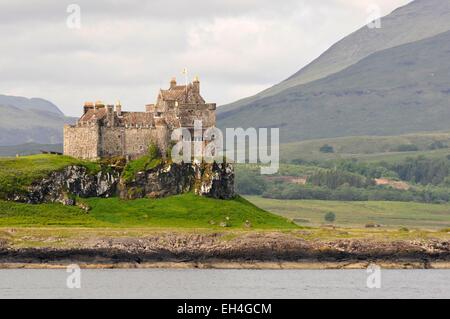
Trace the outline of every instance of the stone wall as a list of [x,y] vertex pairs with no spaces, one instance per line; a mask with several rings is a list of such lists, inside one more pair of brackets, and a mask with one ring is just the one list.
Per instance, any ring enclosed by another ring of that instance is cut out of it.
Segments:
[[150,143],[157,144],[164,155],[170,137],[166,127],[162,126],[154,127],[116,127],[100,126],[96,124],[84,124],[74,126],[66,125],[64,128],[64,154],[73,157],[83,159],[93,160],[106,157],[127,156],[132,160],[147,153]]
[[127,156],[131,158],[136,158],[147,153],[150,143],[158,143],[158,133],[156,128],[151,128],[147,127],[139,128],[111,127],[101,127],[101,144],[100,148],[102,157]]
[[100,128],[98,124],[90,124],[81,126],[76,126],[64,125],[64,154],[73,157],[83,159],[95,159],[99,158],[99,132]]

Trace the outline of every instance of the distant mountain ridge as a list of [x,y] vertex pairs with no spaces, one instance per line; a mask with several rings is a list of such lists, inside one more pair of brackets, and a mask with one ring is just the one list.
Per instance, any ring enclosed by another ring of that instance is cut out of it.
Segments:
[[0,94],[0,105],[14,107],[26,111],[31,110],[54,113],[61,116],[65,116],[64,115],[61,110],[55,105],[49,101],[41,98],[29,98],[17,96],[13,96],[3,95]]
[[0,118],[0,146],[8,146],[28,143],[51,144],[55,144],[62,143],[63,137],[63,126],[67,123],[73,123],[75,119],[64,115],[56,105],[42,98],[29,98],[14,96],[0,95],[0,113],[2,114]]
[[[384,134],[396,134],[432,130],[434,125],[439,129],[450,129],[450,122],[444,119],[436,119],[438,110],[444,111],[442,104],[447,96],[436,94],[440,86],[445,93],[450,83],[448,77],[433,78],[433,89],[426,82],[426,74],[447,69],[450,61],[446,43],[441,44],[437,41],[448,41],[448,35],[444,35],[450,28],[450,0],[417,0],[394,11],[382,19],[382,29],[370,29],[366,26],[348,36],[334,45],[317,59],[281,83],[252,97],[218,108],[218,121],[220,127],[252,126],[259,127],[281,127],[283,141],[294,141],[315,138],[345,136],[349,134],[377,135]],[[383,99],[375,99],[373,93],[370,98],[361,92],[379,90],[384,86]],[[403,85],[408,88],[414,87],[424,93],[419,97],[407,90],[388,91]],[[425,47],[432,45],[440,54],[430,54]],[[413,110],[415,104],[421,105],[421,115]],[[407,50],[417,50],[429,56],[421,56]],[[390,54],[395,54],[396,64],[390,63]],[[390,112],[384,116],[375,116],[385,111],[386,107]],[[408,119],[408,111],[419,118]],[[409,125],[402,125],[402,119],[413,122]],[[410,65],[410,69],[402,68],[403,64]],[[398,121],[386,115],[400,117]],[[376,124],[370,119],[384,121]],[[408,103],[412,105],[409,109],[404,107]],[[377,85],[373,87],[374,81],[378,81]],[[389,65],[390,70],[382,65]],[[384,61],[380,61],[380,57],[384,57]],[[416,63],[420,58],[420,65]],[[366,74],[357,74],[358,71]],[[331,95],[330,84],[333,90]]]
[[282,141],[287,142],[319,138],[367,135],[394,135],[415,132],[445,130],[450,129],[450,83],[449,79],[450,69],[450,31],[434,37],[382,51],[370,56],[342,71],[317,81],[289,89],[276,95],[261,99],[221,119],[220,125],[227,127],[241,126],[246,127],[280,127]]

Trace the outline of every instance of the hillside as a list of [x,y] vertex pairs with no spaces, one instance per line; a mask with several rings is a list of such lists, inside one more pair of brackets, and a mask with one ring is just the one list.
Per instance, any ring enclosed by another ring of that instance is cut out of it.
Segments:
[[263,98],[277,94],[289,88],[317,80],[340,71],[358,62],[371,54],[400,45],[417,41],[434,36],[440,33],[450,30],[450,0],[416,0],[405,6],[399,8],[381,19],[382,28],[376,29],[370,29],[364,26],[335,44],[315,60],[285,80],[255,95],[218,108],[218,114],[225,116],[227,112],[248,106]]
[[123,201],[117,198],[102,199],[98,198],[83,199],[84,203],[91,208],[88,214],[80,208],[72,206],[64,206],[57,204],[47,204],[33,205],[2,201],[0,199],[0,226],[56,226],[79,227],[127,227],[185,228],[236,229],[293,229],[297,227],[287,219],[269,213],[255,206],[242,198],[226,201],[200,197],[193,194],[187,194],[158,199],[142,199],[130,201]]
[[0,95],[0,111],[2,115],[0,118],[0,146],[9,146],[29,143],[52,144],[62,143],[63,125],[67,123],[73,123],[75,119],[66,116],[52,103],[43,99],[37,98],[29,98]]
[[317,81],[289,89],[279,94],[265,98],[238,110],[229,112],[226,116],[222,115],[220,121],[220,127],[280,127],[281,141],[286,142],[331,137],[367,135],[393,135],[424,131],[445,130],[450,127],[450,110],[448,103],[450,96],[450,82],[448,77],[450,66],[448,58],[450,50],[450,31],[431,38],[385,50],[374,54],[342,71]]
[[[52,203],[38,204],[34,205],[0,200],[0,226],[73,226],[96,227],[165,227],[188,228],[209,228],[218,229],[228,228],[239,229],[254,228],[258,229],[273,228],[295,228],[296,226],[286,219],[269,213],[253,205],[239,197],[229,200],[221,200],[194,195],[193,191],[185,194],[158,199],[148,199],[122,200],[118,197],[108,198],[89,198],[77,199],[77,206],[68,206]],[[85,167],[96,176],[99,171],[104,168],[97,163],[81,161],[67,156],[47,155],[37,155],[25,157],[0,159],[0,198],[7,198],[6,194],[28,189],[31,184],[49,175],[53,172],[60,171],[70,165],[77,165]],[[89,207],[88,214],[85,207]]]
[[[356,136],[310,140],[283,144],[280,149],[282,156],[282,160],[289,162],[297,160],[311,161],[314,160],[326,160],[350,158],[362,159],[371,160],[369,159],[387,160],[393,158],[400,158],[423,155],[430,157],[434,157],[438,156],[443,157],[450,153],[450,132],[433,132],[431,133],[421,133],[393,136]],[[320,151],[321,147],[327,144],[333,148],[333,152],[325,153]]]
[[[447,100],[450,82],[443,72],[448,68],[448,30],[450,30],[450,1],[432,0],[417,0],[382,18],[382,29],[371,29],[364,27],[338,42],[317,59],[285,81],[255,96],[218,108],[218,121],[220,127],[281,127],[283,143],[308,139],[356,135],[390,135],[433,130],[448,129],[449,125],[444,119],[438,119],[443,103]],[[403,118],[405,110],[407,118]]]

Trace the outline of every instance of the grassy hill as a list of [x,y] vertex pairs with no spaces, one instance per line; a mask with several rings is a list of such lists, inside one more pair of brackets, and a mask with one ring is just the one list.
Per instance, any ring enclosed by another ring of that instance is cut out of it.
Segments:
[[[295,229],[297,226],[285,218],[271,214],[255,206],[244,199],[239,197],[233,200],[226,201],[200,197],[193,194],[186,194],[159,199],[142,199],[126,201],[115,198],[103,199],[95,198],[81,200],[92,208],[88,214],[77,207],[54,204],[30,205],[4,201],[0,201],[0,226],[17,226],[36,227],[40,226],[91,227],[117,227],[121,228],[140,227],[173,228],[241,229]],[[250,223],[250,227],[246,226],[246,221]]]
[[[347,158],[354,158],[362,160],[374,161],[383,160],[400,160],[406,157],[422,155],[426,155],[430,157],[442,157],[450,154],[450,132],[432,132],[430,133],[421,133],[393,136],[359,136],[323,139],[311,140],[282,144],[280,148],[281,158],[285,161],[290,162],[293,160],[300,159],[308,161],[315,160],[329,160]],[[319,150],[324,144],[333,147],[333,153],[324,153]],[[411,146],[417,149],[413,151],[398,151],[407,146]]]
[[[31,205],[4,201],[0,201],[0,226],[47,226],[110,227],[163,227],[170,228],[253,229],[288,229],[296,227],[293,223],[282,217],[271,214],[259,208],[239,197],[233,200],[219,200],[201,197],[191,194],[187,194],[160,199],[143,199],[124,201],[117,198],[93,198],[78,199],[92,209],[87,213],[78,207],[53,204]],[[53,171],[61,169],[69,165],[82,165],[94,172],[100,169],[100,164],[78,160],[67,156],[49,155],[35,155],[16,158],[0,158],[0,195],[16,190],[24,189],[34,181],[44,177]]]

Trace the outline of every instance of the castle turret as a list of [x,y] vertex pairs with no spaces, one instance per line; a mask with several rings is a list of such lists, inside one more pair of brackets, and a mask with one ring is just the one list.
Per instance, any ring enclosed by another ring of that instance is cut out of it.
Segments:
[[122,114],[122,110],[121,106],[120,101],[117,101],[116,105],[115,106],[116,113],[119,118]]
[[193,91],[196,93],[200,93],[200,83],[199,78],[197,75],[194,79],[193,84]]
[[108,123],[110,126],[114,126],[114,105],[107,105],[107,119]]

